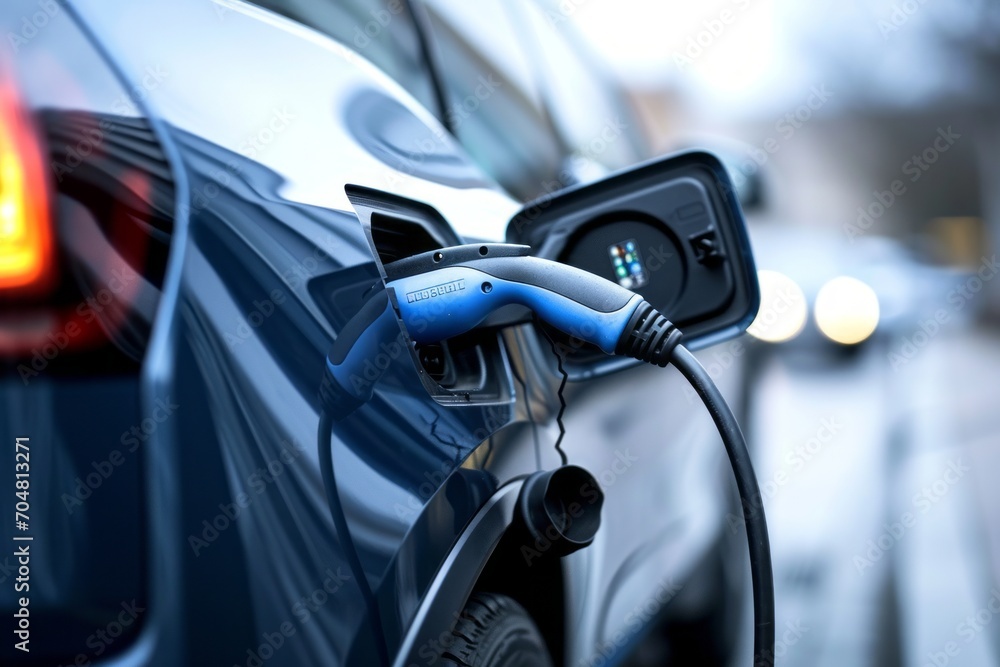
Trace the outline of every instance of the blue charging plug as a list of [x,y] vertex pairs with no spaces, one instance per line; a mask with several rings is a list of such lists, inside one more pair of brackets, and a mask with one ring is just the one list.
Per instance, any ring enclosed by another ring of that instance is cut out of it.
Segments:
[[436,343],[472,330],[499,309],[513,304],[529,308],[540,320],[573,337],[592,344],[609,354],[626,355],[664,367],[681,337],[680,332],[639,295],[605,278],[562,263],[528,256],[529,247],[502,243],[457,246],[431,251],[385,265],[385,291],[373,297],[341,331],[328,356],[327,365],[340,415],[346,415],[371,398],[375,379],[363,376],[366,362],[376,357],[382,348],[400,337],[399,323],[414,343]]

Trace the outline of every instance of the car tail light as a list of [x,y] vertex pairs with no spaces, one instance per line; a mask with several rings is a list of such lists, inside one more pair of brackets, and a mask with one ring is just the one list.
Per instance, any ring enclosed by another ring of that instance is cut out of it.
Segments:
[[55,269],[48,190],[46,178],[44,155],[38,136],[21,105],[11,81],[0,73],[0,293],[15,290],[22,292],[42,291],[52,285]]

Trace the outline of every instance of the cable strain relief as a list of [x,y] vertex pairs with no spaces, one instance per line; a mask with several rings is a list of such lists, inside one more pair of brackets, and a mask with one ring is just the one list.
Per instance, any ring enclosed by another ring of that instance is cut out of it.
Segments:
[[334,422],[338,422],[350,415],[364,403],[340,385],[330,372],[329,368],[325,368],[319,389],[320,409],[330,415]]
[[681,342],[682,334],[680,330],[646,301],[642,301],[634,311],[615,349],[616,354],[630,357],[662,367],[666,366],[670,361],[674,350]]

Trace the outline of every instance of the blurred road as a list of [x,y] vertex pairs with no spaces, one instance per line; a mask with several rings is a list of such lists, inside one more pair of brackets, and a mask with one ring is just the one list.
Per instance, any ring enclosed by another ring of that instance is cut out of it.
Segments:
[[890,363],[891,340],[873,343],[849,355],[828,355],[789,346],[764,348],[746,435],[756,449],[756,464],[771,533],[778,604],[776,663],[790,666],[863,665],[997,665],[1000,654],[1000,568],[1000,484],[993,478],[1000,469],[1000,340],[994,332],[942,331],[905,363]]

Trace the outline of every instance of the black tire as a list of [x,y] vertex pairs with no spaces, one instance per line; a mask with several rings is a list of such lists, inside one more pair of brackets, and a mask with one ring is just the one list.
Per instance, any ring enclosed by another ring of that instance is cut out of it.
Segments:
[[452,632],[453,642],[443,654],[441,663],[450,667],[553,667],[546,644],[537,626],[526,610],[513,599],[504,595],[485,593],[477,593],[471,597],[461,614]]

